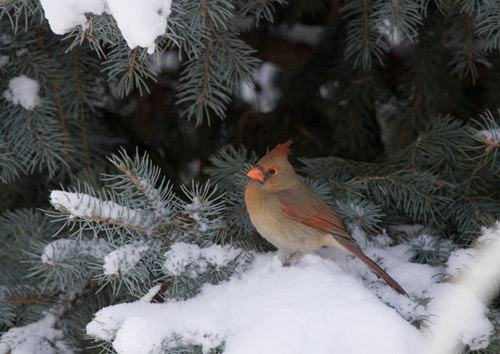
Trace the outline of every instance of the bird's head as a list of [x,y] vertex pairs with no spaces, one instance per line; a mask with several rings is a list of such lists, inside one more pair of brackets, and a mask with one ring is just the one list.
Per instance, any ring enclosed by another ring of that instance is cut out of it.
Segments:
[[277,145],[274,149],[269,152],[257,162],[256,166],[251,169],[246,175],[252,179],[252,183],[260,187],[261,189],[271,191],[276,191],[288,188],[292,186],[299,181],[298,177],[288,160],[289,148],[293,141],[289,140],[287,142]]

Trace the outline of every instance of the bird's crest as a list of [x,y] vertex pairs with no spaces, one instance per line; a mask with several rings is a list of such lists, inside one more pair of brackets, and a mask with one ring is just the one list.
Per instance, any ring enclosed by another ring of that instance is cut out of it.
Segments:
[[279,144],[275,147],[269,153],[269,155],[278,156],[288,156],[290,153],[290,145],[292,144],[292,140],[289,140],[281,144]]

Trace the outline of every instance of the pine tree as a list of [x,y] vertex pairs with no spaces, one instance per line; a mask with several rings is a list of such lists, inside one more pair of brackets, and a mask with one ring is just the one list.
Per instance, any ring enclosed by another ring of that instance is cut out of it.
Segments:
[[[405,244],[411,251],[411,262],[437,266],[445,264],[451,252],[474,244],[483,227],[493,226],[500,216],[500,155],[500,115],[498,97],[500,18],[497,1],[394,1],[382,0],[330,1],[236,0],[172,1],[165,32],[154,40],[154,48],[131,47],[111,13],[85,13],[86,22],[58,36],[47,19],[47,5],[38,0],[0,0],[0,270],[0,353],[34,350],[41,353],[113,352],[113,337],[99,338],[87,336],[86,327],[98,311],[106,306],[139,300],[159,303],[194,298],[206,284],[219,284],[243,272],[257,254],[274,250],[253,228],[244,207],[245,174],[268,146],[293,138],[295,165],[306,182],[338,211],[352,232],[360,231],[371,242],[378,242],[377,234],[385,233],[393,244]],[[206,353],[199,344],[186,342],[181,336],[164,341],[158,353]],[[302,22],[320,27],[321,34],[309,39],[292,35]],[[425,326],[426,316],[395,309],[416,327]],[[498,327],[485,352],[500,353]],[[265,84],[259,74],[272,61],[274,75]],[[399,225],[423,225],[412,234]],[[491,304],[491,314],[498,313],[498,298]],[[430,298],[411,299],[424,307]],[[223,353],[223,343],[209,352]],[[249,102],[243,87],[254,94]],[[28,96],[18,93],[19,89],[32,92]],[[49,329],[32,336],[40,328]]]

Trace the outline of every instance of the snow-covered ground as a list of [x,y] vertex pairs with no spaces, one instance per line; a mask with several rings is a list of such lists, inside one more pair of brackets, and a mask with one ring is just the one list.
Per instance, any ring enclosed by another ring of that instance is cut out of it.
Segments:
[[[228,281],[217,285],[206,285],[198,295],[186,301],[171,301],[161,304],[149,302],[158,289],[153,288],[148,295],[135,302],[110,306],[99,311],[87,327],[88,334],[94,338],[111,341],[116,352],[125,354],[156,353],[165,345],[174,347],[183,344],[199,344],[205,352],[223,344],[225,353],[296,354],[311,353],[375,353],[408,354],[437,353],[436,348],[442,353],[458,344],[467,344],[472,349],[485,348],[494,328],[487,316],[488,310],[480,300],[487,299],[465,284],[438,282],[442,274],[458,275],[464,269],[477,273],[476,262],[482,252],[457,250],[452,253],[449,264],[435,267],[408,262],[412,256],[410,243],[387,247],[387,237],[380,236],[373,241],[364,242],[364,251],[379,262],[408,292],[409,298],[398,294],[375,276],[366,266],[356,259],[328,249],[301,257],[289,267],[281,266],[284,255],[277,253],[257,254],[252,264]],[[499,239],[500,232],[496,227],[485,231],[481,240],[489,245]],[[451,325],[441,314],[447,314],[449,303],[455,306]],[[411,321],[421,321],[421,330],[412,325]],[[177,247],[179,253],[186,247]],[[420,235],[428,240],[432,236]]]

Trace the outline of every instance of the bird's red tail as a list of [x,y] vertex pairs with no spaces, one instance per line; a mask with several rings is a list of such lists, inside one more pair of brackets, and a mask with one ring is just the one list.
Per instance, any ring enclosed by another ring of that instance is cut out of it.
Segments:
[[347,242],[337,239],[338,242],[343,246],[352,254],[358,258],[364,263],[390,286],[399,293],[403,295],[408,296],[408,295],[400,285],[391,277],[376,263],[362,252],[361,250]]

